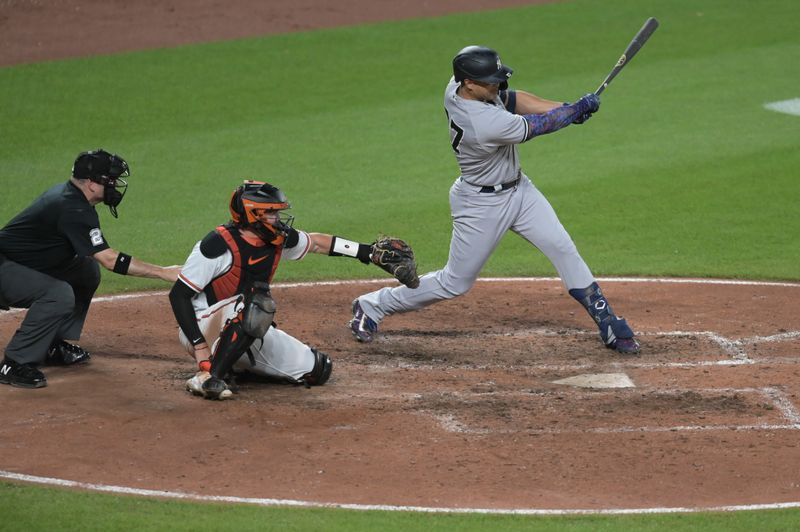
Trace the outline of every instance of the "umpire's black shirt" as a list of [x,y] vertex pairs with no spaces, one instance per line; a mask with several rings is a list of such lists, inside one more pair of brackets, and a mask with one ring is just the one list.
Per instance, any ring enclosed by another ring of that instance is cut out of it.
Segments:
[[45,272],[57,270],[64,266],[76,256],[91,256],[110,247],[105,240],[100,229],[99,219],[94,206],[89,203],[83,192],[70,181],[53,186],[39,197],[28,207],[12,219],[0,232],[0,253],[10,260],[38,271]]

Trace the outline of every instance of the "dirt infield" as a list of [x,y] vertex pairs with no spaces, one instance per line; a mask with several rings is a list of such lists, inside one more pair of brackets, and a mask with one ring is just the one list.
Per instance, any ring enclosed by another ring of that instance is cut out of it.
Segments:
[[[800,361],[798,354],[800,285],[782,286],[640,282],[605,282],[607,293],[641,334],[643,353],[636,357],[619,356],[602,347],[589,319],[555,280],[480,282],[466,297],[385,321],[380,339],[370,346],[355,343],[345,327],[351,298],[381,285],[349,283],[339,285],[275,287],[280,319],[288,332],[328,352],[334,360],[334,376],[327,386],[312,389],[272,383],[243,382],[233,402],[210,402],[191,396],[182,389],[194,366],[180,350],[165,294],[98,303],[93,306],[83,343],[96,357],[84,368],[47,368],[49,387],[37,391],[0,387],[0,470],[103,484],[203,494],[341,503],[460,508],[598,508],[701,507],[799,501]],[[553,381],[588,374],[626,375],[633,388],[582,388]],[[8,338],[22,314],[0,315],[0,335]]]
[[[462,508],[603,508],[703,507],[800,501],[800,396],[800,285],[611,281],[604,284],[611,300],[641,334],[642,355],[624,358],[603,348],[588,317],[555,280],[480,282],[467,296],[412,314],[392,317],[381,326],[382,337],[369,347],[354,342],[345,327],[351,298],[382,285],[358,283],[275,287],[280,323],[290,333],[332,355],[334,375],[329,385],[312,389],[260,382],[243,382],[234,401],[218,404],[189,396],[182,387],[194,368],[177,343],[175,323],[164,294],[95,303],[81,343],[95,354],[92,363],[82,368],[46,368],[49,387],[30,391],[0,385],[0,471],[146,489],[217,495],[340,503]],[[527,4],[526,0],[352,1],[331,6],[319,0],[218,2],[214,0],[157,2],[0,0],[0,66],[347,24]],[[587,388],[555,382],[585,375],[614,376],[620,388]],[[6,343],[23,314],[0,312],[0,342]]]

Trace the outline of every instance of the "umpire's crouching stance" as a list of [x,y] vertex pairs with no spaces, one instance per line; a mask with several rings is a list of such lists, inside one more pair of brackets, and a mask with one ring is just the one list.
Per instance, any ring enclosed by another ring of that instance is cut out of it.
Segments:
[[46,387],[46,378],[38,368],[39,364],[69,365],[89,361],[89,353],[78,346],[63,341],[79,339],[90,304],[101,278],[98,264],[118,274],[157,278],[172,282],[176,281],[178,270],[145,263],[109,247],[101,231],[95,205],[102,202],[108,205],[114,218],[127,187],[128,164],[120,157],[100,149],[79,154],[75,161],[70,179],[47,190],[28,207],[12,219],[0,232],[0,307],[29,308],[27,315],[7,346],[0,370],[0,383],[31,388]]

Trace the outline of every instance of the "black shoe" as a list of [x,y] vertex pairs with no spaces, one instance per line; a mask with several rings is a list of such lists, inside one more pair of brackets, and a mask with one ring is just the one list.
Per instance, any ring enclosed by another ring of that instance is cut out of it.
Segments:
[[20,364],[6,357],[0,366],[0,383],[9,384],[13,386],[28,388],[36,388],[45,387],[47,384],[44,374],[37,369],[35,365],[31,364]]
[[89,352],[76,345],[71,344],[61,340],[54,343],[47,352],[46,364],[51,365],[66,366],[88,362],[91,358]]

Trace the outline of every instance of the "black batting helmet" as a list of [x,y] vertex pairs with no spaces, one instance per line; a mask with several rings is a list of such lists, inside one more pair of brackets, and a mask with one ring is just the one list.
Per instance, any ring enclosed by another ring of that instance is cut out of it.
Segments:
[[293,216],[286,214],[279,214],[280,218],[278,223],[274,225],[264,223],[258,219],[259,211],[281,211],[292,208],[285,195],[279,188],[265,182],[247,180],[232,192],[229,206],[233,222],[240,227],[253,230],[266,241],[276,245],[281,244],[293,222]]
[[507,82],[514,70],[503,65],[496,51],[490,48],[472,45],[461,49],[453,60],[453,72],[456,81],[460,82],[466,79],[487,83],[500,84],[502,91],[508,87]]

